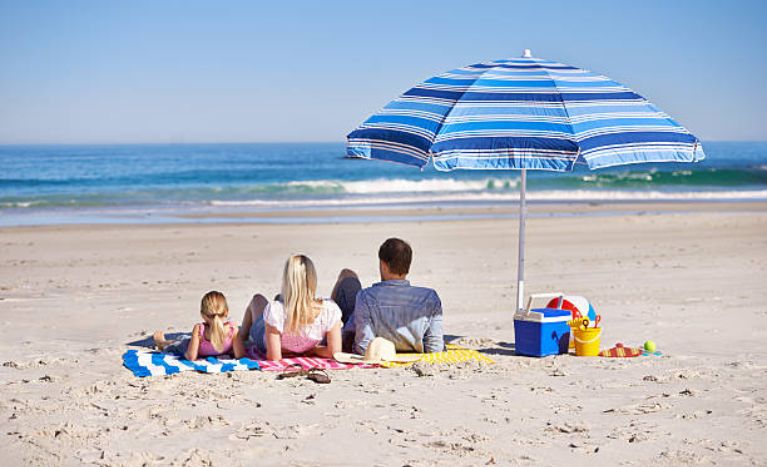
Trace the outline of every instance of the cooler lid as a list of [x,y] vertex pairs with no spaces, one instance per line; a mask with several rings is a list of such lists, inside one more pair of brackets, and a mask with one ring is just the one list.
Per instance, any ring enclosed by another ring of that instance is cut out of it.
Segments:
[[553,308],[537,308],[532,310],[528,313],[516,313],[514,320],[520,320],[538,322],[568,322],[571,318],[571,311]]
[[530,311],[534,312],[538,312],[543,313],[544,317],[550,318],[561,317],[566,317],[568,321],[571,317],[571,312],[568,310],[553,308],[537,308]]

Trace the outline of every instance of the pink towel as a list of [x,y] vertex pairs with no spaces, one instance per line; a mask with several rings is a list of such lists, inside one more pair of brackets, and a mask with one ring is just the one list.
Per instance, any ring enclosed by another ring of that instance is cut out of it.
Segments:
[[341,363],[333,359],[322,358],[318,357],[302,357],[284,358],[278,361],[267,360],[264,355],[259,352],[253,347],[247,348],[248,357],[257,360],[262,371],[283,371],[287,369],[292,365],[297,364],[301,366],[304,370],[315,368],[329,370],[339,370],[355,368],[376,368],[380,365],[354,364],[349,364]]

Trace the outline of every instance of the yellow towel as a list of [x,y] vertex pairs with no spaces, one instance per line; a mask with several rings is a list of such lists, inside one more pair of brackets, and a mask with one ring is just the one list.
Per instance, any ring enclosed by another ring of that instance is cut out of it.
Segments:
[[447,350],[442,352],[429,353],[423,354],[405,354],[408,355],[419,355],[421,358],[416,362],[401,363],[395,362],[386,362],[381,365],[385,367],[402,367],[412,365],[418,362],[423,362],[433,364],[455,364],[473,360],[490,364],[495,363],[492,359],[475,350],[468,349],[459,345],[451,344],[447,344]]

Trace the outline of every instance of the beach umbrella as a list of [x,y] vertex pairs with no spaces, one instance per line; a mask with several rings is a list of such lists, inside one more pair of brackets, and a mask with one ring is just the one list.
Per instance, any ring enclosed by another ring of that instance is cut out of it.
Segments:
[[423,168],[431,161],[438,171],[467,170],[520,170],[519,246],[517,288],[517,312],[523,307],[526,198],[526,170],[571,172],[577,163],[593,169],[640,163],[695,162],[705,158],[699,140],[665,113],[626,86],[597,73],[552,61],[533,57],[528,48],[522,57],[475,64],[452,70],[425,80],[389,103],[348,135],[347,157],[397,162]]

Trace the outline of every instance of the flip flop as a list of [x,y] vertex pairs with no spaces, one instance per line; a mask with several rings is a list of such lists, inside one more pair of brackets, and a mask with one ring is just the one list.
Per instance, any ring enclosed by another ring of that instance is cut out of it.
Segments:
[[325,370],[317,368],[312,368],[305,370],[300,364],[293,364],[287,367],[286,367],[284,371],[278,375],[276,379],[280,380],[288,378],[299,377],[304,377],[318,384],[330,384],[331,379]]
[[331,379],[325,370],[321,369],[314,368],[310,370],[306,378],[318,384],[331,384]]

